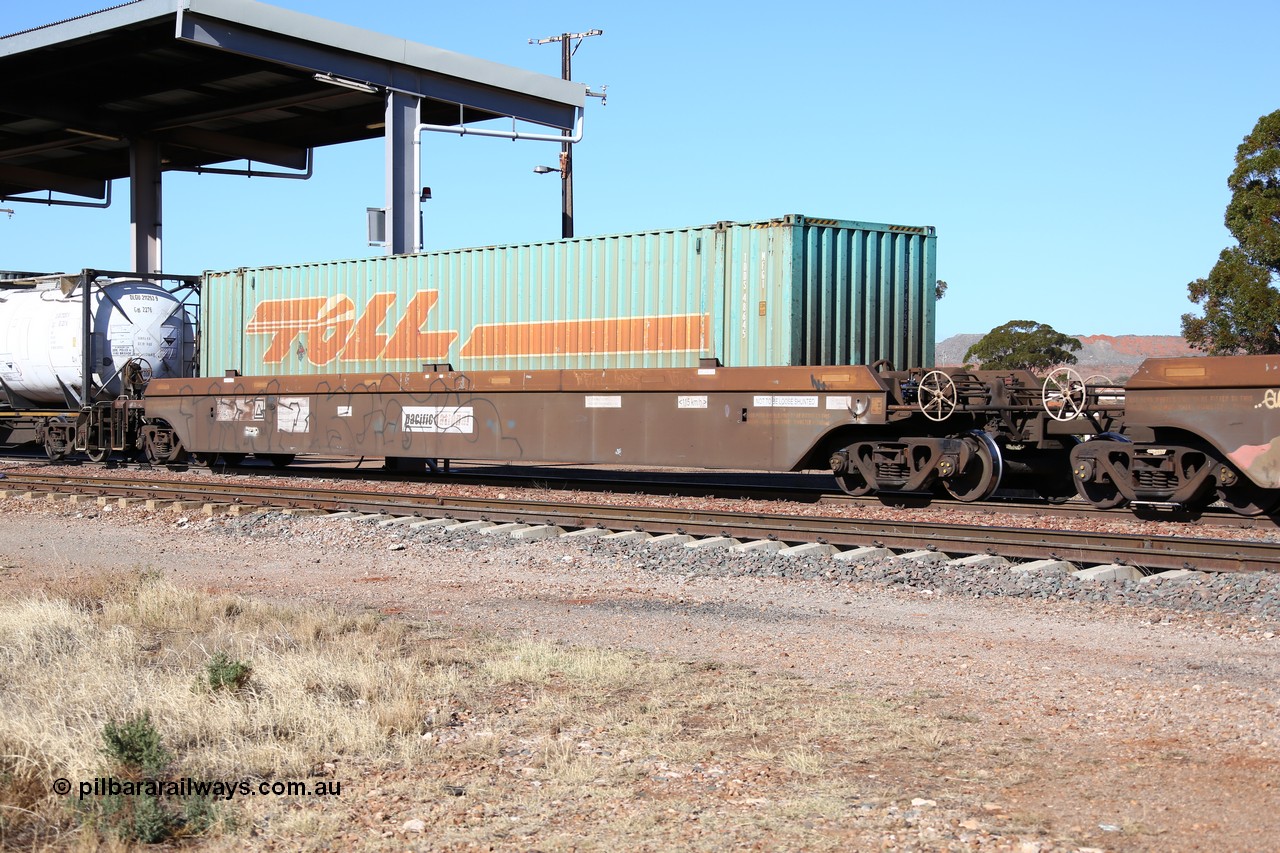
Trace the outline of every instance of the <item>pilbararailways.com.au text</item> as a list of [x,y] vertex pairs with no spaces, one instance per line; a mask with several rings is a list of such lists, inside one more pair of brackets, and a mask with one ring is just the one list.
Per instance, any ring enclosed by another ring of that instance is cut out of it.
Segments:
[[[78,782],[78,798],[114,796],[190,797],[195,796],[226,800],[236,797],[267,796],[322,796],[335,797],[341,795],[342,784],[341,780],[319,780],[311,781],[293,780],[255,781],[246,779],[234,780],[198,780],[193,778],[128,780],[111,777],[100,777]],[[57,779],[53,786],[56,793],[65,794],[70,793],[70,781],[65,779]]]

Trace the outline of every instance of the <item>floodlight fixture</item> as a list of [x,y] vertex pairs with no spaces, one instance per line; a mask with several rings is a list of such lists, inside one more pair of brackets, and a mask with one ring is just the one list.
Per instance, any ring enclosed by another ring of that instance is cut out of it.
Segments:
[[313,75],[316,81],[367,93],[374,94],[378,91],[377,87],[367,82],[358,81],[336,76],[330,73],[324,72]]
[[67,127],[67,132],[83,136],[107,141],[116,142],[120,142],[122,137],[93,131]]

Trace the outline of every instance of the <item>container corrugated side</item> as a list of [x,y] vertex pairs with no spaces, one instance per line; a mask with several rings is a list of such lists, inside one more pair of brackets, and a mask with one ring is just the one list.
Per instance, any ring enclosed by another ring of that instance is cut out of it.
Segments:
[[796,314],[802,324],[792,337],[796,344],[795,361],[800,364],[871,364],[884,358],[897,367],[933,367],[936,329],[936,237],[931,228],[806,219],[795,224],[802,304]]
[[789,216],[778,220],[753,223],[720,223],[722,277],[726,283],[724,364],[744,366],[870,364],[883,359],[898,367],[932,367],[935,341],[936,237],[932,228]]
[[868,363],[882,357],[907,366],[932,364],[932,229],[908,229],[793,216],[761,223],[736,223],[515,245],[206,273],[202,299],[204,375],[220,375],[231,368],[248,375],[418,371],[422,364],[448,363],[461,370],[560,369],[697,366],[701,359],[717,359],[726,366]]
[[708,229],[683,229],[529,244],[206,273],[203,294],[205,375],[220,375],[230,368],[249,375],[418,370],[422,363],[450,363],[460,369],[476,370],[687,366],[715,348],[710,338],[712,302]]

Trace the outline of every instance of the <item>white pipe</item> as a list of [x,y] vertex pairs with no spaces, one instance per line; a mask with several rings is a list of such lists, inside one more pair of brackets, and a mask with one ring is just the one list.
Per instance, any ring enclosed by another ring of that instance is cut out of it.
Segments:
[[419,124],[417,128],[417,132],[427,131],[453,133],[462,136],[471,135],[518,140],[545,141],[573,144],[581,141],[583,137],[585,110],[579,106],[573,136],[533,133],[524,133],[516,130],[504,131],[485,129],[469,129],[464,124],[450,125]]
[[[516,130],[508,131],[500,131],[485,129],[467,129],[465,124],[449,125],[418,124],[414,138],[415,153],[413,158],[414,186],[421,186],[421,131],[454,133],[462,136],[469,135],[504,138],[514,140],[551,141],[572,144],[578,142],[583,138],[585,109],[580,107],[576,109],[577,115],[574,132],[572,136],[522,133]],[[416,241],[416,251],[423,251],[423,237],[420,215],[415,225]]]

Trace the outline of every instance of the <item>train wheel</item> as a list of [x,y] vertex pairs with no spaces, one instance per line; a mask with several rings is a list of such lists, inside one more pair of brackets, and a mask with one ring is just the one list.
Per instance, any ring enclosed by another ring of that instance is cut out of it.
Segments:
[[873,485],[867,481],[866,477],[851,457],[857,451],[853,448],[848,448],[832,454],[829,464],[837,484],[843,492],[855,497],[865,496],[875,490]]
[[944,487],[953,498],[966,502],[983,500],[989,497],[999,486],[1003,473],[1003,458],[999,447],[991,437],[983,432],[974,430],[964,435],[963,439],[969,450],[969,461],[957,475],[943,480]]
[[834,473],[835,480],[843,492],[851,496],[858,497],[870,494],[874,489],[856,468],[852,470]]
[[63,461],[67,456],[70,450],[70,444],[66,439],[66,434],[62,427],[66,422],[66,418],[62,416],[56,416],[43,422],[41,432],[37,433],[42,436],[41,445],[48,458],[51,462]]
[[[1106,432],[1078,444],[1071,450],[1071,462],[1073,478],[1077,494],[1097,508],[1110,509],[1126,505],[1129,501],[1120,490],[1109,473],[1098,472],[1099,457],[1110,456],[1112,466],[1124,468],[1127,477],[1128,470],[1124,455],[1111,452],[1118,445],[1131,444],[1130,439],[1118,433]],[[1101,453],[1094,453],[1098,447],[1105,448]]]
[[239,453],[223,453],[222,456],[223,463],[228,467],[236,467],[242,464],[247,454]]
[[255,454],[258,458],[266,461],[276,468],[287,468],[295,459],[295,454]]
[[201,452],[196,452],[191,455],[192,462],[199,467],[211,468],[216,461],[217,457],[217,453]]
[[153,466],[161,466],[165,464],[165,460],[151,441],[144,441],[142,451],[142,456],[145,462]]
[[182,458],[182,448],[176,437],[171,435],[166,440],[158,439],[156,433],[148,433],[144,438],[142,444],[142,458],[149,464],[153,466],[164,466],[173,464]]
[[1109,478],[1101,482],[1090,480],[1085,480],[1077,478],[1075,482],[1078,495],[1099,509],[1110,509],[1125,505],[1127,500],[1116,485]]
[[111,448],[95,447],[84,450],[89,462],[98,463],[102,463],[111,455]]
[[1280,506],[1280,490],[1264,489],[1242,478],[1235,485],[1227,487],[1219,486],[1216,492],[1217,499],[1235,513],[1242,516],[1251,517],[1269,514]]

